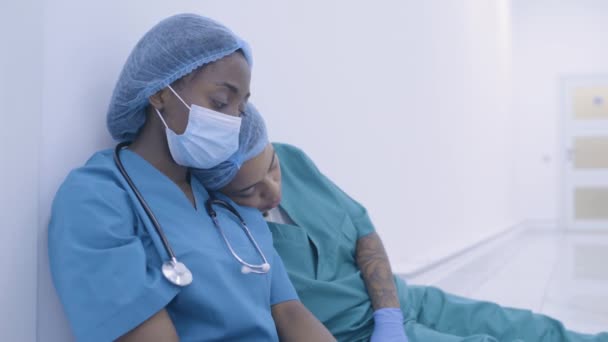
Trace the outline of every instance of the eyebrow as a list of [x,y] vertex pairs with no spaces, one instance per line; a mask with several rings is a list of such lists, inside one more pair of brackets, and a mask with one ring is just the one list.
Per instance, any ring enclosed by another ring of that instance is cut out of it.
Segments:
[[[217,82],[216,85],[228,88],[231,92],[238,95],[240,92],[240,90],[234,85],[228,82]],[[244,97],[249,98],[251,94],[251,93],[249,93]]]
[[[273,155],[267,172],[269,172],[273,165],[276,158],[276,153],[273,149]],[[260,181],[257,182],[251,185],[241,189],[235,192],[239,193],[243,192],[253,187],[259,183]]]

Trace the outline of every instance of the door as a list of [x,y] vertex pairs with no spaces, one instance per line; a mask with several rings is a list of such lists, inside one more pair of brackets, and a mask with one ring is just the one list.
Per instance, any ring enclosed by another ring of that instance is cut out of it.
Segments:
[[563,206],[566,228],[574,230],[587,229],[599,229],[608,231],[608,75],[569,77],[562,79],[563,101],[562,137],[565,155],[563,167]]

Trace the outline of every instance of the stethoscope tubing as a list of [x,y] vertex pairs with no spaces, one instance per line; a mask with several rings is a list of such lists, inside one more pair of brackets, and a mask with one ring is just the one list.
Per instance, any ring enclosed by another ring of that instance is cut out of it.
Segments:
[[[253,273],[266,273],[268,270],[269,264],[264,254],[254,238],[253,237],[246,223],[242,217],[234,207],[225,201],[216,198],[212,196],[204,203],[208,214],[211,218],[215,226],[220,233],[227,247],[235,259],[244,266],[247,266]],[[263,264],[259,265],[254,265],[249,263],[244,260],[234,251],[218,221],[216,212],[212,207],[213,204],[220,206],[227,210],[237,217],[240,222],[242,229],[256,250],[256,252],[262,257]]]
[[[243,218],[233,206],[222,200],[217,199],[211,195],[205,203],[205,208],[214,225],[217,229],[233,257],[243,266],[242,272],[247,273],[251,272],[259,274],[263,274],[269,272],[270,266],[264,254],[249,230]],[[263,264],[259,265],[254,265],[245,261],[234,251],[218,221],[216,212],[213,208],[213,204],[219,205],[233,214],[239,221],[241,227],[256,250],[263,260]],[[140,203],[146,214],[152,223],[157,234],[160,238],[164,248],[172,261],[162,265],[168,264],[170,268],[175,268],[175,265],[180,264],[190,273],[186,266],[179,262],[169,242],[152,210],[147,203],[124,167],[120,158],[120,152],[124,147],[128,146],[131,142],[122,142],[117,145],[114,151],[114,160],[117,167]],[[178,284],[178,281],[171,280],[166,274],[164,275],[172,282]]]
[[119,154],[122,149],[130,144],[130,142],[122,142],[116,146],[114,153],[114,160],[119,170],[136,196],[154,227],[156,232],[161,239],[163,245],[170,258],[174,261],[178,261],[177,260],[176,256],[156,217],[138,189],[135,185],[131,178],[128,174],[121,161]]

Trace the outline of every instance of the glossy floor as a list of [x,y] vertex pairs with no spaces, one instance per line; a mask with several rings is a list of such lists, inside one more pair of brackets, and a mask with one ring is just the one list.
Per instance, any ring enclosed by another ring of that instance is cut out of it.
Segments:
[[495,302],[504,306],[525,308],[554,317],[562,321],[568,329],[581,332],[592,333],[608,330],[608,228],[605,233],[595,232],[577,233],[546,230],[526,231],[476,256],[440,275],[431,278],[422,276],[409,279],[409,283],[430,284],[439,287],[448,292],[478,299]]

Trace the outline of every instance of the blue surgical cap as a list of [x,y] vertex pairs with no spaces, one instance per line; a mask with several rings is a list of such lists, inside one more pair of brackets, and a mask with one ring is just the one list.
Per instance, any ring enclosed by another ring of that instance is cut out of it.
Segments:
[[247,43],[238,37],[223,25],[208,18],[193,14],[179,14],[163,20],[147,32],[139,41],[127,59],[113,93],[107,115],[107,126],[113,138],[120,141],[133,140],[146,119],[146,109],[149,97],[203,65],[216,61],[237,51],[241,50],[251,67],[252,63],[251,53]]
[[192,169],[190,173],[195,177],[210,191],[215,191],[224,187],[234,179],[243,163],[259,155],[269,143],[266,127],[262,117],[255,107],[251,104],[247,104],[246,108],[242,115],[241,126],[239,136],[239,148],[228,160],[210,169]]

